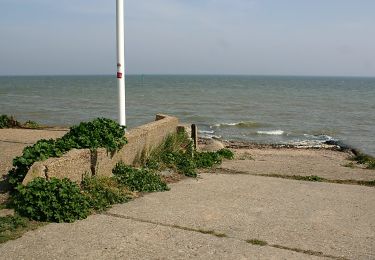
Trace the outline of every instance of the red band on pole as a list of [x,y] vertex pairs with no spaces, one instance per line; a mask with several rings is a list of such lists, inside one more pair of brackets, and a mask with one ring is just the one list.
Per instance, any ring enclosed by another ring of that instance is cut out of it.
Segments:
[[121,72],[117,72],[117,78],[120,79],[121,79],[123,75],[122,74]]

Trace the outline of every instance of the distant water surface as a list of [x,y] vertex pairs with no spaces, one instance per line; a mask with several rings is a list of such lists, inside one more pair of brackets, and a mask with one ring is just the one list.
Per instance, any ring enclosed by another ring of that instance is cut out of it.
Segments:
[[[361,149],[375,156],[375,78],[300,77],[242,76],[165,76],[135,75],[127,77],[127,118],[129,129],[153,120],[155,114],[161,112],[179,117],[183,123],[198,123],[202,136],[265,143],[284,143],[313,142],[318,143],[334,139]],[[32,77],[0,77],[0,114],[13,114],[20,120],[32,120],[49,125],[69,125],[99,117],[117,118],[117,94],[116,79],[111,76],[34,76]]]

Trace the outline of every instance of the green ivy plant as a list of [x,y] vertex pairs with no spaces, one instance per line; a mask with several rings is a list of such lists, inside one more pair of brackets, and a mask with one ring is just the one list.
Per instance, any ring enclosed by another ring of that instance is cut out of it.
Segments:
[[230,150],[226,148],[224,148],[222,149],[217,151],[217,154],[223,158],[227,159],[228,160],[233,160],[234,158],[234,153]]
[[87,217],[90,212],[90,205],[88,199],[81,191],[80,187],[75,183],[66,178],[61,180],[54,178],[47,180],[43,178],[36,178],[27,185],[19,185],[17,188],[17,193],[14,194],[13,199],[13,204],[16,212],[23,216],[37,221],[56,222],[72,222],[78,219],[83,219]]
[[33,163],[45,160],[51,157],[60,157],[73,148],[80,149],[88,148],[90,149],[105,148],[110,152],[114,152],[122,148],[127,142],[125,135],[125,127],[121,126],[116,122],[112,120],[103,118],[99,118],[89,122],[84,122],[76,126],[71,127],[69,132],[59,139],[39,140],[36,144],[24,148],[22,155],[13,159],[13,169],[9,170],[8,179],[9,183],[14,187],[21,183]]
[[125,135],[125,127],[121,126],[116,122],[110,119],[103,118],[99,118],[89,122],[83,122],[76,126],[71,127],[69,132],[64,136],[60,138],[69,143],[68,145],[73,146],[72,148],[82,149],[85,148],[95,149],[98,148],[106,148],[110,152],[114,152],[122,148],[127,142]]

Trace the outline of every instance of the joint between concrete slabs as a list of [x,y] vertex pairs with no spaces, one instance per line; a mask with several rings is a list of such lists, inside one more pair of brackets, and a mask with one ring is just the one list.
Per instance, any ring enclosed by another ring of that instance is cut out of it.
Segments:
[[27,142],[23,142],[8,140],[0,140],[0,142],[8,143],[21,144],[29,145],[33,145],[34,143]]
[[230,175],[243,175],[254,176],[272,178],[276,178],[290,180],[301,181],[305,182],[326,183],[334,184],[347,185],[351,185],[364,186],[373,188],[375,183],[375,179],[374,181],[366,181],[349,179],[345,180],[329,179],[322,178],[318,176],[321,180],[312,180],[304,179],[302,178],[307,178],[311,176],[296,175],[292,175],[270,174],[257,174],[243,171],[239,171],[225,168],[217,168],[216,170],[215,168],[215,173],[219,174]]
[[[143,223],[146,223],[166,227],[187,231],[199,233],[207,235],[216,236],[214,237],[222,238],[231,239],[250,244],[249,240],[257,240],[255,239],[244,239],[236,237],[226,235],[225,233],[221,233],[213,230],[208,230],[186,227],[175,225],[162,223],[128,216],[112,213],[105,212],[101,214],[111,217],[125,219]],[[284,250],[291,251],[307,255],[310,255],[320,257],[329,258],[337,260],[348,260],[347,258],[341,257],[325,254],[321,252],[310,250],[306,250],[297,248],[293,248],[285,246],[273,244],[270,244],[264,241],[261,241],[266,244],[257,246],[266,246],[276,248],[280,250]]]

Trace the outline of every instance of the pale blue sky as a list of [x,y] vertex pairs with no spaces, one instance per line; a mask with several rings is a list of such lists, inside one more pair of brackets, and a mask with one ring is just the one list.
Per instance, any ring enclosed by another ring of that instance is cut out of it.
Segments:
[[[375,76],[375,0],[125,0],[126,10],[126,54],[127,72],[131,74],[216,74],[283,75],[320,75]],[[115,46],[115,0],[0,0],[0,75],[69,74],[114,74],[116,69]]]

